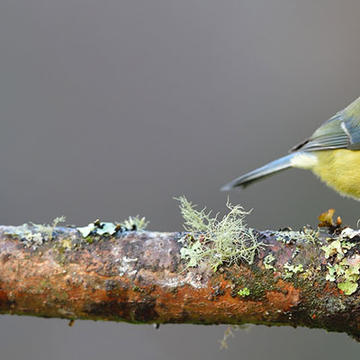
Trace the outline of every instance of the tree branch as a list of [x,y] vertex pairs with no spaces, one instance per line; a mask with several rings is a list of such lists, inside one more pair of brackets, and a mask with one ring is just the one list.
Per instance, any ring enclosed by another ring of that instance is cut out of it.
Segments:
[[304,326],[348,333],[356,338],[360,337],[360,293],[357,289],[360,258],[359,234],[339,229],[332,236],[322,233],[310,238],[305,233],[288,231],[277,232],[267,231],[255,232],[258,240],[264,244],[252,264],[238,263],[230,266],[222,265],[215,272],[204,264],[194,268],[188,268],[180,255],[182,233],[138,232],[118,232],[113,236],[90,235],[84,238],[76,228],[60,227],[52,229],[48,238],[39,235],[39,228],[35,226],[20,227],[0,226],[0,313],[74,319],[84,319],[122,321],[137,323],[254,324]]

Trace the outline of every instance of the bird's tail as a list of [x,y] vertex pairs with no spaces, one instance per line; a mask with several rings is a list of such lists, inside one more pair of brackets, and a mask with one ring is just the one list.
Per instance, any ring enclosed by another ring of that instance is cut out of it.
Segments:
[[244,188],[251,184],[264,178],[286,169],[292,166],[292,160],[296,153],[293,153],[286,156],[282,157],[267,164],[261,167],[256,169],[241,176],[228,183],[221,188],[222,191],[228,191],[236,187],[240,186]]

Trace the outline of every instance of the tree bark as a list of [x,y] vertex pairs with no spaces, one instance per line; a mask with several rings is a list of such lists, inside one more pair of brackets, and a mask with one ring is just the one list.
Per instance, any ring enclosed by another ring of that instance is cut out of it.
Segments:
[[[26,232],[16,227],[0,226],[0,313],[74,319],[125,321],[134,323],[251,324],[303,326],[347,333],[358,339],[360,335],[360,291],[356,289],[349,296],[340,289],[337,280],[329,279],[329,266],[336,263],[337,254],[330,250],[326,253],[323,247],[336,240],[337,235],[320,234],[313,242],[303,239],[294,232],[257,231],[257,237],[264,245],[251,265],[243,263],[222,266],[214,272],[207,265],[189,269],[180,256],[182,233],[166,233],[142,231],[117,232],[115,236],[89,236],[84,239],[76,228],[66,227],[55,228],[52,237],[44,242],[30,226]],[[356,265],[360,262],[360,246],[356,242],[356,236],[347,240],[351,245],[343,258]],[[353,282],[357,285],[357,276]]]

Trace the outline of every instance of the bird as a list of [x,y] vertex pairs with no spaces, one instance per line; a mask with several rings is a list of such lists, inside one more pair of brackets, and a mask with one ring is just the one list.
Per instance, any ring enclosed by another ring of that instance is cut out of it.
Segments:
[[236,178],[222,187],[221,191],[228,191],[235,188],[244,188],[260,180],[290,168],[297,168],[310,170],[326,184],[339,193],[344,196],[360,200],[360,96],[345,108],[338,112],[319,127],[315,131],[311,136],[292,148],[288,154],[265,165]]

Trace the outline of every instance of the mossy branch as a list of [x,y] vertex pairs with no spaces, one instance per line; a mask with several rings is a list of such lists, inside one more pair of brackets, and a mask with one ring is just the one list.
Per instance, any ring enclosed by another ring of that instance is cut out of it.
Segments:
[[[348,333],[356,338],[360,337],[360,292],[357,287],[360,261],[359,235],[357,231],[335,227],[332,236],[325,232],[311,231],[251,231],[252,237],[251,242],[259,245],[251,259],[228,257],[214,267],[204,260],[213,258],[213,253],[192,267],[181,254],[187,245],[182,240],[186,234],[214,249],[214,244],[208,243],[206,236],[195,238],[190,233],[165,233],[142,231],[128,231],[120,226],[110,227],[109,223],[95,222],[89,234],[84,237],[77,227],[56,227],[45,241],[39,241],[39,227],[35,225],[18,227],[0,226],[0,313],[78,319],[125,321],[137,323],[251,324],[304,326]],[[112,228],[110,233],[103,230]]]

